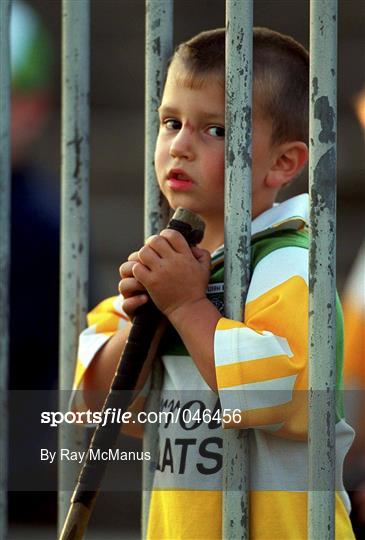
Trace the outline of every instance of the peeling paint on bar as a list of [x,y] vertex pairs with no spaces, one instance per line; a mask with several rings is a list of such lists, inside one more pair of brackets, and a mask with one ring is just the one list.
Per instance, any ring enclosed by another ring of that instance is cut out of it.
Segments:
[[161,101],[166,71],[167,62],[172,53],[173,11],[173,0],[146,0],[146,53],[145,76],[145,212],[144,216],[145,230],[145,238],[158,233],[167,222],[169,212],[167,204],[159,189],[155,176],[154,163],[154,153],[159,124],[157,109]]
[[311,209],[310,213],[311,237],[309,268],[309,333],[310,381],[309,404],[309,474],[308,537],[313,540],[320,538],[324,540],[333,539],[335,534],[334,512],[335,504],[335,480],[334,475],[335,453],[335,399],[336,325],[335,293],[336,269],[335,263],[336,205],[336,122],[337,0],[311,0],[310,45],[311,54],[310,77],[312,92],[310,103],[310,151],[309,168]]
[[0,415],[1,419],[0,426],[0,538],[7,538],[7,474],[8,452],[8,379],[9,340],[9,322],[10,234],[10,183],[11,179],[10,170],[10,86],[11,82],[10,73],[10,0],[1,0],[0,5]]
[[[160,192],[155,175],[154,160],[155,145],[159,127],[159,120],[157,109],[161,101],[168,60],[172,54],[173,46],[173,0],[146,0],[145,73],[145,197],[144,220],[145,239],[154,234],[158,234],[168,221],[169,211],[168,204]],[[143,466],[142,530],[142,538],[146,538],[151,491],[153,483],[154,471],[153,464],[157,464],[158,446],[158,433],[155,424],[147,424],[145,431],[143,443],[143,450],[151,453],[151,462],[144,461]],[[161,366],[155,361],[152,378],[152,390],[146,407],[150,410],[158,410],[159,404],[159,391],[162,381]]]
[[[226,148],[225,183],[225,316],[237,320],[243,320],[244,305],[249,283],[251,227],[251,177],[252,155],[251,148],[252,132],[252,30],[253,16],[252,1],[226,0],[226,26],[227,30],[226,49]],[[248,432],[228,429],[223,432],[223,539],[249,539],[248,508],[249,470],[248,463]]]
[[[63,34],[62,39],[63,68],[62,77],[62,197],[61,220],[61,271],[60,324],[60,410],[66,410],[68,406],[68,398],[72,385],[77,353],[78,337],[86,322],[88,290],[88,274],[89,180],[89,31],[90,21],[89,0],[63,0],[62,9]],[[59,504],[58,523],[62,526],[68,509],[70,497],[70,487],[76,483],[79,465],[59,462]],[[59,431],[59,445],[66,448],[83,447],[86,434],[75,426],[64,424]]]

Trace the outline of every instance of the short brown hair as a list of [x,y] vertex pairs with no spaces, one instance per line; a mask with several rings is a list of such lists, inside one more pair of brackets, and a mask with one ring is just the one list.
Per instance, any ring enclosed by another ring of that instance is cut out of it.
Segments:
[[[291,37],[266,28],[255,27],[253,31],[253,65],[255,100],[261,114],[272,121],[272,144],[279,144],[286,141],[295,140],[308,141],[309,57],[307,50]],[[201,83],[208,73],[215,73],[224,80],[225,74],[225,29],[221,28],[202,32],[178,46],[173,56],[172,61],[176,59],[181,61],[188,74],[187,80],[188,84]]]

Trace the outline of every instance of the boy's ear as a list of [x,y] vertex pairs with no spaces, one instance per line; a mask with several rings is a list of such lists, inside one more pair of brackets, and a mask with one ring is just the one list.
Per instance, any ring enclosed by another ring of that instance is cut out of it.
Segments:
[[301,171],[307,162],[308,158],[308,147],[303,141],[290,141],[280,145],[275,149],[274,156],[274,162],[266,177],[266,183],[267,187],[280,189],[284,185],[290,183]]

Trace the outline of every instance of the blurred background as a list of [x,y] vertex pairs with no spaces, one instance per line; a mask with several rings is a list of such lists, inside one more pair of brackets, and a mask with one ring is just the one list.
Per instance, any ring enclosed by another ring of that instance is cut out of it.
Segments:
[[[13,100],[12,277],[12,287],[11,358],[10,386],[17,389],[55,388],[57,384],[57,338],[59,197],[60,183],[60,99],[61,0],[24,0],[18,13],[17,42],[18,59],[13,57],[13,91]],[[117,294],[118,268],[130,252],[140,247],[143,241],[144,64],[144,0],[91,0],[91,123],[90,214],[91,218],[90,245],[90,307],[107,296]],[[355,100],[365,83],[365,0],[339,0],[338,105],[338,228],[337,233],[338,285],[341,292],[365,233],[365,145],[364,132],[355,111]],[[90,528],[106,527],[103,531],[87,538],[109,538],[117,530],[119,539],[138,536],[140,495],[136,492],[107,493],[100,496]],[[289,34],[309,47],[309,2],[305,0],[254,0],[254,24]],[[12,493],[10,507],[10,538],[31,538],[29,530],[24,534],[22,526],[37,525],[34,538],[41,538],[39,524],[55,525],[55,494],[51,492],[30,494]],[[174,33],[176,44],[205,29],[224,26],[224,0],[175,0]],[[33,339],[39,370],[18,370],[19,363],[29,351],[29,343]],[[130,478],[140,475],[136,466],[126,473],[111,467],[122,485],[127,486]],[[33,318],[34,329],[24,317],[24,293],[32,306],[37,305],[37,314]],[[285,198],[307,190],[307,181],[304,176],[284,194]],[[12,428],[13,449],[27,443],[19,429]],[[55,528],[44,530],[45,539],[55,537]],[[21,339],[13,337],[26,327]],[[25,278],[29,286],[23,288]]]

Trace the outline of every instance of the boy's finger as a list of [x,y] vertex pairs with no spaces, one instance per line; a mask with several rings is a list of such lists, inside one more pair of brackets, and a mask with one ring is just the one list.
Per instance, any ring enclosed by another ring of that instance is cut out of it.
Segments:
[[161,258],[151,247],[146,245],[146,246],[142,247],[139,252],[139,261],[143,263],[147,268],[151,270],[160,264],[161,260]]
[[148,297],[145,293],[141,295],[137,295],[124,300],[122,304],[122,307],[125,313],[132,319],[137,308],[144,304],[148,301]]
[[153,235],[155,236],[151,236],[147,241],[145,245],[153,249],[161,258],[166,257],[171,254],[171,252],[173,249],[168,240],[162,236],[160,235]]
[[153,241],[154,238],[158,238],[159,235],[152,235],[146,239],[145,244],[149,244],[152,240]]
[[127,261],[122,264],[119,269],[119,273],[122,278],[132,277],[133,276],[132,269],[134,265],[137,261]]
[[128,277],[130,278],[125,278],[120,281],[118,287],[119,292],[123,295],[124,298],[131,297],[129,296],[135,295],[141,292],[145,292],[145,287],[133,277]]
[[172,248],[179,253],[183,254],[187,254],[191,252],[190,248],[188,244],[182,234],[177,231],[170,229],[165,229],[161,231],[160,235],[167,239]]
[[133,274],[137,281],[141,283],[145,282],[148,278],[151,273],[151,272],[147,267],[140,263],[136,263],[133,268]]
[[196,259],[201,262],[205,263],[209,262],[210,263],[211,258],[211,254],[207,250],[196,247],[192,247],[191,250]]
[[138,251],[136,251],[132,253],[128,256],[128,261],[138,261]]

